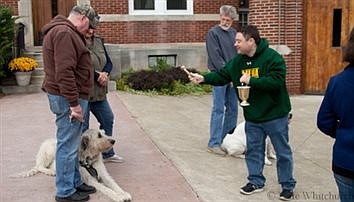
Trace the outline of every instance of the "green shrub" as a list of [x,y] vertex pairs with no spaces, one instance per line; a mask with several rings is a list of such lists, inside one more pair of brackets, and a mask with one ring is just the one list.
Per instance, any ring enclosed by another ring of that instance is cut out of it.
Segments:
[[11,58],[12,56],[12,49],[14,42],[15,33],[14,31],[16,18],[12,18],[12,11],[10,7],[4,5],[0,5],[0,77],[6,76],[4,74],[4,70],[7,69],[7,64]]
[[200,95],[207,94],[211,93],[212,90],[211,85],[203,84],[195,85],[197,84],[189,83],[182,83],[179,81],[174,81],[173,84],[173,89],[170,91],[165,93],[168,95],[174,95],[172,96],[181,95],[188,95],[186,94],[193,95]]

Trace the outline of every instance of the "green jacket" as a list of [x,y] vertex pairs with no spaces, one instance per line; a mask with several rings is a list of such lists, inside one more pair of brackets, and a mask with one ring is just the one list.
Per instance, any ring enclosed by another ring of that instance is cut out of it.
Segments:
[[232,82],[237,93],[237,88],[240,84],[239,80],[243,73],[251,74],[250,85],[250,93],[248,101],[250,106],[243,107],[245,120],[257,123],[273,120],[287,115],[291,109],[290,101],[286,86],[286,66],[283,57],[274,50],[270,48],[266,39],[262,38],[253,57],[249,57],[246,55],[239,54],[227,63],[223,68],[216,72],[211,72],[204,75],[204,82],[213,85],[224,85],[230,82]]
[[[102,72],[107,62],[106,54],[105,53],[104,44],[101,38],[97,36],[93,36],[93,42],[91,45],[87,45],[87,47],[90,51],[92,63],[95,72],[98,71],[98,72]],[[94,84],[90,91],[89,96],[89,101],[92,102],[101,101],[106,99],[106,95],[108,92],[108,87],[106,86],[102,86],[97,82],[98,76],[99,75],[95,76],[94,77]]]

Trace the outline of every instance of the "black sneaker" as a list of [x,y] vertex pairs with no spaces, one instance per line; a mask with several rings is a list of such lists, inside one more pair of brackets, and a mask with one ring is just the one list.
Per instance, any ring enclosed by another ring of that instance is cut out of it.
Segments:
[[61,197],[55,196],[55,200],[58,202],[84,202],[89,200],[89,195],[85,194],[80,194],[80,192],[76,191],[75,193],[67,197]]
[[293,196],[293,191],[291,190],[283,189],[281,193],[280,194],[280,200],[287,201],[291,200]]
[[84,183],[83,184],[77,187],[76,188],[77,191],[81,193],[90,194],[94,193],[96,192],[96,188],[92,186],[88,185]]
[[241,187],[240,192],[241,193],[247,195],[251,195],[251,194],[263,191],[263,187],[265,186],[258,186],[251,183],[247,183],[245,186]]

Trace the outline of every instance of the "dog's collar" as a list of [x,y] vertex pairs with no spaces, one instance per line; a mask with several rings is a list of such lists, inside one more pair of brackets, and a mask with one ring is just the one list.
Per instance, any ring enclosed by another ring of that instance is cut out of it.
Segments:
[[101,181],[97,171],[92,165],[88,164],[88,162],[86,161],[80,161],[80,166],[84,167],[89,173],[92,177],[96,178],[99,183]]
[[97,161],[99,155],[96,155],[92,157],[89,156],[85,157],[87,158],[83,157],[79,159],[86,159],[83,161],[80,161],[80,164],[82,162],[83,164],[92,165]]

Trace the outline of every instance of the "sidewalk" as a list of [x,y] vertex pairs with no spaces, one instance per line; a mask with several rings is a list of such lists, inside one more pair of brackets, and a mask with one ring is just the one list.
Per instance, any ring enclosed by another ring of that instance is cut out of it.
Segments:
[[[114,148],[127,160],[123,164],[106,164],[107,168],[112,176],[122,188],[131,193],[134,202],[190,202],[277,201],[280,188],[277,182],[275,164],[265,167],[264,173],[267,178],[267,184],[264,192],[249,196],[239,194],[239,187],[246,183],[247,170],[244,160],[231,157],[220,157],[206,152],[206,147],[209,135],[209,123],[211,104],[211,96],[186,96],[180,97],[158,96],[151,97],[120,92],[111,92],[108,97],[115,116],[114,136],[118,141]],[[42,92],[38,94],[16,95],[6,96],[0,99],[1,171],[0,175],[1,183],[1,191],[0,202],[27,202],[34,201],[43,202],[54,201],[55,187],[54,178],[40,174],[33,177],[21,179],[10,179],[8,175],[31,168],[35,162],[35,156],[42,141],[50,137],[54,137],[55,126],[54,121],[54,116],[49,110],[47,98]],[[320,133],[316,127],[316,115],[322,96],[295,96],[291,98],[294,116],[290,130],[290,142],[293,148],[295,163],[295,177],[298,182],[295,194],[295,201],[338,201],[337,189],[331,171],[331,153],[333,140]],[[99,193],[91,195],[91,202],[111,202],[109,198]],[[97,127],[95,120],[91,118],[91,127]],[[242,112],[240,108],[239,121],[242,121]]]

